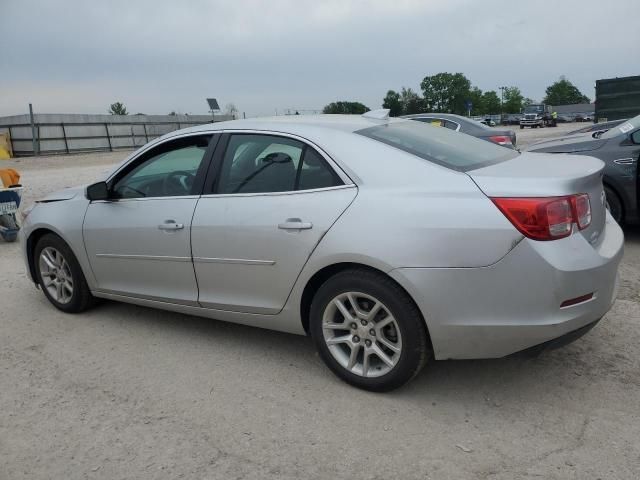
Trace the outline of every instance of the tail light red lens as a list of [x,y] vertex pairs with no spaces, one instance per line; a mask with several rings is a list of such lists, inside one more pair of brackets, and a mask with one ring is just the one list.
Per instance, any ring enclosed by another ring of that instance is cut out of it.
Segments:
[[500,145],[504,145],[511,144],[512,142],[510,137],[506,136],[490,136],[489,139],[493,142]]
[[589,198],[585,193],[571,196],[555,197],[496,197],[491,199],[500,210],[522,234],[531,239],[545,241],[563,238],[571,234],[573,223],[577,223],[580,230],[587,228],[591,221],[591,212]]

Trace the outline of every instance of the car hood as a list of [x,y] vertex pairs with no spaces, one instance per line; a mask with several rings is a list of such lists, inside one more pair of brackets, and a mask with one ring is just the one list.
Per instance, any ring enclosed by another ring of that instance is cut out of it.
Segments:
[[77,187],[68,188],[52,193],[51,193],[40,199],[36,200],[36,203],[45,203],[61,201],[69,200],[79,195],[84,195],[85,186],[79,186]]
[[554,138],[534,143],[525,149],[528,151],[532,151],[552,153],[573,153],[593,151],[602,147],[608,141],[604,139],[593,138],[591,133],[577,134]]

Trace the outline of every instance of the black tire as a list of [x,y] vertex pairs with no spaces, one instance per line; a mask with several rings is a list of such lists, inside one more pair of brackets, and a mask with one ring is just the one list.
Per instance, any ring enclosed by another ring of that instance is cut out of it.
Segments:
[[[310,332],[319,355],[334,374],[348,383],[359,388],[376,392],[384,392],[399,388],[417,375],[426,363],[431,354],[431,347],[425,323],[419,310],[413,301],[402,288],[387,276],[364,269],[350,269],[339,273],[327,280],[317,291],[312,302],[310,312]],[[364,377],[351,372],[341,365],[330,352],[323,335],[323,315],[330,302],[339,295],[347,292],[360,292],[373,297],[383,303],[396,320],[402,340],[402,346],[397,363],[388,373],[377,377]]]
[[[91,307],[94,303],[94,299],[87,284],[85,277],[75,256],[65,241],[55,234],[44,234],[38,241],[34,249],[33,256],[37,281],[46,297],[55,307],[64,312],[69,313],[79,313]],[[42,276],[39,266],[39,261],[42,251],[48,247],[52,247],[61,253],[69,266],[73,283],[73,291],[70,300],[64,304],[54,299],[45,286]]]
[[617,193],[609,187],[605,185],[604,189],[606,197],[607,207],[611,215],[614,219],[620,225],[624,225],[624,208],[621,200]]
[[520,129],[524,129],[525,127],[522,125],[520,125]]

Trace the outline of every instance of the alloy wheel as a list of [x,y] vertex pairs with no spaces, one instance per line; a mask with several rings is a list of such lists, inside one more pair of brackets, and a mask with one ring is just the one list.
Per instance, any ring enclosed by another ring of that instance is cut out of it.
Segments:
[[41,285],[55,301],[62,304],[70,302],[74,292],[73,279],[69,264],[61,253],[55,248],[50,246],[43,249],[40,254],[39,263],[39,269],[43,284]]
[[402,349],[402,340],[398,323],[387,307],[373,296],[357,292],[348,292],[338,295],[329,302],[324,311],[322,325],[324,340],[331,354],[338,363],[349,372],[362,377],[379,377],[391,371],[399,361]]

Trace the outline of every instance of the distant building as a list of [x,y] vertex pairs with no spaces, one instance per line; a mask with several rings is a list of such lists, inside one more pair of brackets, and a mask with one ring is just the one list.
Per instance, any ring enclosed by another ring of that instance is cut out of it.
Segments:
[[563,105],[553,106],[554,111],[556,111],[559,115],[563,115],[592,114],[595,112],[595,103],[588,103],[584,104]]

